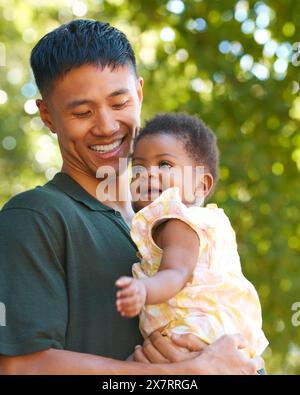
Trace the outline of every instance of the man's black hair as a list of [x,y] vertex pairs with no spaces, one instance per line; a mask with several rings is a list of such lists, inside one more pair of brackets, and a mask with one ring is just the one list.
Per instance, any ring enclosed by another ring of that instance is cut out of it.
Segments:
[[42,94],[50,90],[54,81],[62,77],[69,71],[74,68],[87,64],[99,66],[102,68],[109,66],[112,70],[120,66],[127,66],[132,67],[134,73],[137,74],[135,56],[132,47],[125,34],[113,27],[108,23],[91,20],[85,20],[79,19],[70,22],[59,27],[42,37],[33,49],[31,53],[30,63],[33,71],[37,86]]
[[191,116],[185,113],[162,113],[147,121],[135,139],[133,149],[141,139],[149,136],[153,136],[161,134],[169,135],[173,136],[184,144],[186,151],[195,162],[197,164],[204,164],[213,177],[215,185],[218,178],[218,173],[219,157],[216,138],[215,134],[211,130],[205,123],[196,116]]

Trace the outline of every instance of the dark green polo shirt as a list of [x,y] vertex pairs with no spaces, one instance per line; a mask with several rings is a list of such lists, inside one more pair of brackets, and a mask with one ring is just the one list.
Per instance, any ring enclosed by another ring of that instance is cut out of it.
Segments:
[[5,205],[0,213],[0,302],[6,306],[6,326],[0,326],[0,354],[9,355],[18,355],[53,348],[100,355],[118,359],[125,359],[132,353],[134,346],[141,343],[142,339],[138,329],[138,320],[124,318],[119,315],[115,308],[116,293],[115,282],[121,275],[131,275],[131,265],[137,261],[135,244],[131,241],[128,227],[119,213],[101,203],[86,192],[82,187],[66,174],[58,173],[53,180],[42,186],[15,196]]

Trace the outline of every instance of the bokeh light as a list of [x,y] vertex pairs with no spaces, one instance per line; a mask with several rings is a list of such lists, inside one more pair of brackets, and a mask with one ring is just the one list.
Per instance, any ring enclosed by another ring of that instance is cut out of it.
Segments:
[[248,1],[242,0],[240,1],[238,1],[235,7],[235,12],[234,16],[235,18],[238,22],[243,22],[247,19],[248,15],[248,11],[249,7]]
[[255,63],[253,67],[252,66],[252,71],[253,75],[259,79],[260,80],[266,80],[268,79],[270,74],[269,70],[266,65],[258,63]]
[[72,10],[73,14],[79,17],[81,17],[85,16],[88,10],[86,3],[85,3],[82,1],[76,1],[73,3]]
[[0,90],[0,105],[4,104],[6,103],[8,99],[8,95],[7,94],[4,90]]
[[175,33],[173,29],[169,27],[166,27],[162,29],[160,35],[161,39],[166,42],[172,42],[175,38]]
[[167,10],[168,10],[173,13],[177,14],[181,14],[184,11],[185,7],[184,2],[180,0],[170,0],[167,4]]
[[34,99],[30,99],[26,101],[24,105],[24,109],[27,114],[32,115],[38,112],[38,108]]
[[9,150],[9,151],[14,149],[15,148],[17,143],[15,138],[11,136],[6,136],[2,141],[2,145],[5,150]]

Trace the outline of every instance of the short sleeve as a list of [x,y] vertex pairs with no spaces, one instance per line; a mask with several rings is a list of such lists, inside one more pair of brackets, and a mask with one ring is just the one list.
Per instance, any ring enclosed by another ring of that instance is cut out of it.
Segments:
[[64,349],[68,315],[68,300],[65,279],[65,273],[62,263],[62,245],[59,241],[60,236],[50,223],[49,219],[45,215],[34,210],[22,208],[9,208],[0,212],[0,301],[3,308],[0,330],[0,354],[10,356],[22,355],[51,348]]

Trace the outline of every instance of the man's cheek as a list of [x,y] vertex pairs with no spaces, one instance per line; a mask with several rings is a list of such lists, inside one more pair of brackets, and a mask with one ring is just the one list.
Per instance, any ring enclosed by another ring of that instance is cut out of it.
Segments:
[[119,119],[121,121],[134,127],[140,126],[140,114],[141,116],[140,108],[137,106],[128,106]]

